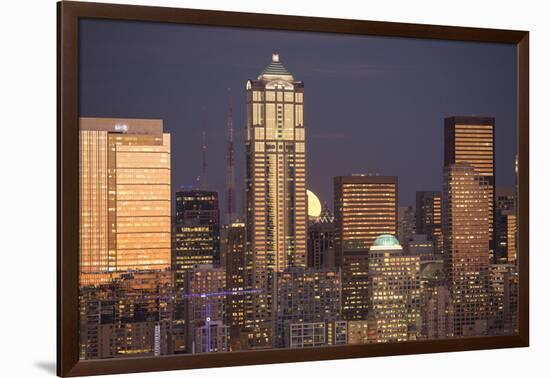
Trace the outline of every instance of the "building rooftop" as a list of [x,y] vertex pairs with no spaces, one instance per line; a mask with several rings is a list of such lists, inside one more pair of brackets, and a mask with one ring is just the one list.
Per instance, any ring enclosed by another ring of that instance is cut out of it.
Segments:
[[382,234],[376,238],[371,247],[372,250],[403,250],[399,242],[394,235],[388,234]]
[[377,237],[373,244],[375,246],[398,246],[400,245],[398,241],[395,237],[394,235],[388,234],[384,234]]
[[272,60],[270,63],[262,72],[258,77],[258,80],[266,79],[270,80],[274,79],[279,78],[286,80],[293,81],[294,80],[292,74],[284,67],[280,61],[279,54],[273,52],[272,56]]
[[163,135],[163,120],[159,119],[144,119],[122,118],[110,118],[88,117],[79,117],[79,127],[80,131],[104,131],[113,133],[128,134],[153,135]]

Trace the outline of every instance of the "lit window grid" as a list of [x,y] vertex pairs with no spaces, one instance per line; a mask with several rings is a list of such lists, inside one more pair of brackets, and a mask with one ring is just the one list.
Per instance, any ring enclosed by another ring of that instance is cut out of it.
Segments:
[[445,206],[443,210],[444,228],[444,246],[445,266],[450,282],[454,308],[454,336],[467,336],[476,325],[487,321],[488,301],[488,291],[489,241],[487,204],[489,200],[487,188],[484,181],[472,166],[463,163],[450,165],[446,168],[443,193]]
[[80,207],[81,211],[80,256],[81,285],[96,284],[109,281],[112,273],[119,271],[142,269],[164,269],[170,265],[170,141],[168,133],[161,136],[111,133],[104,130],[82,130],[79,135],[80,145]]

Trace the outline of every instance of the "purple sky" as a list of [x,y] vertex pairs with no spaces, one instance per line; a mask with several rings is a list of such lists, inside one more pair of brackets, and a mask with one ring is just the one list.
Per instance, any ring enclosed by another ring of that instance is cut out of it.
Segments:
[[444,117],[452,115],[483,115],[496,117],[496,186],[514,185],[514,160],[516,149],[516,47],[512,45],[310,33],[99,20],[81,20],[80,36],[80,116],[163,119],[165,131],[172,134],[172,188],[194,185],[201,168],[200,160],[201,130],[207,112],[208,162],[208,184],[211,189],[224,191],[226,124],[230,87],[234,109],[236,173],[237,189],[241,194],[244,169],[245,84],[248,79],[255,79],[270,61],[272,52],[278,52],[284,66],[305,84],[305,124],[307,132],[307,165],[308,187],[332,207],[333,176],[354,173],[375,173],[398,176],[400,205],[413,205],[416,190],[441,190]]

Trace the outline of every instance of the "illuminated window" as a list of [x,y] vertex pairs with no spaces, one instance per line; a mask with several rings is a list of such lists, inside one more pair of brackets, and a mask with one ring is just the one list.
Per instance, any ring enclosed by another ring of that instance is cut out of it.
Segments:
[[304,126],[303,125],[303,105],[297,105],[295,106],[296,112],[296,125]]

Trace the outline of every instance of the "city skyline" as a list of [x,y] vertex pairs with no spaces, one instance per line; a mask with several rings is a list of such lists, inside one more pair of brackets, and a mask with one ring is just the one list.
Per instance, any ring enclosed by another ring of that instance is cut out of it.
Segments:
[[[329,94],[331,109],[308,105],[319,89],[286,66],[286,61],[275,48],[268,63],[256,66],[255,72],[241,77],[241,91],[226,93],[226,119],[221,128],[225,135],[223,169],[211,171],[207,132],[210,110],[201,108],[203,127],[198,129],[198,155],[182,160],[173,157],[194,134],[166,127],[164,118],[133,118],[140,112],[112,118],[97,115],[80,117],[80,264],[80,356],[86,359],[136,356],[203,353],[276,348],[301,348],[336,345],[506,335],[517,332],[517,216],[516,190],[503,187],[496,170],[499,147],[494,113],[483,116],[456,115],[440,118],[444,137],[436,141],[437,132],[425,134],[415,129],[416,137],[444,151],[438,159],[440,184],[426,189],[429,167],[421,164],[404,146],[422,147],[404,132],[385,140],[385,125],[374,128],[357,126],[370,117],[353,117],[353,138],[338,149],[334,132],[326,139],[332,146],[317,160],[308,151],[321,140],[307,115],[332,114],[342,104],[351,105],[360,98],[352,89],[337,96]],[[353,173],[354,164],[365,165],[357,156],[364,152],[386,168],[406,165],[408,173],[385,172]],[[246,103],[245,137],[233,139],[234,104],[238,105]],[[244,197],[241,215],[224,196],[240,186]],[[173,182],[196,165],[195,184],[183,189]],[[242,176],[233,177],[233,151],[243,150]],[[333,206],[322,206],[309,190],[332,194]],[[314,188],[308,184],[320,177],[330,176],[331,184]],[[316,214],[308,214],[308,197],[316,206]],[[400,196],[412,197],[407,207],[401,206]],[[416,191],[406,181],[410,174],[415,179]],[[331,72],[320,70],[319,77],[330,78]],[[330,130],[345,130],[344,122]],[[327,84],[322,90],[329,93],[334,88]]]
[[[201,153],[202,133],[205,123],[208,146],[208,188],[219,192],[222,197],[225,188],[227,117],[231,100],[233,111],[237,211],[242,214],[244,162],[245,101],[241,77],[253,77],[257,68],[267,65],[272,52],[278,52],[288,69],[308,83],[312,93],[308,96],[305,117],[309,126],[307,186],[332,208],[332,177],[356,173],[378,173],[385,176],[399,176],[399,205],[415,205],[415,191],[441,189],[444,128],[443,119],[448,116],[477,114],[496,117],[496,185],[514,186],[515,117],[516,81],[506,80],[515,69],[515,49],[505,45],[355,36],[338,37],[324,34],[197,27],[83,20],[82,27],[83,49],[81,53],[81,116],[162,118],[167,131],[178,139],[178,147],[172,150],[172,194],[182,186],[192,187],[201,173]],[[178,43],[186,38],[198,39],[195,45],[180,51]],[[103,40],[103,33],[116,33],[117,39]],[[183,88],[191,88],[194,96],[187,96]],[[132,41],[136,33],[142,37],[139,43]],[[375,129],[378,137],[374,140],[368,136]],[[391,153],[391,148],[399,148],[400,154]],[[193,162],[182,167],[181,161]],[[397,159],[402,154],[409,158]],[[422,95],[415,93],[421,87]]]

